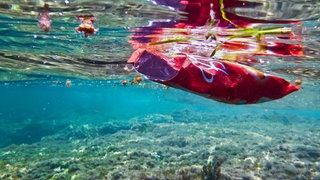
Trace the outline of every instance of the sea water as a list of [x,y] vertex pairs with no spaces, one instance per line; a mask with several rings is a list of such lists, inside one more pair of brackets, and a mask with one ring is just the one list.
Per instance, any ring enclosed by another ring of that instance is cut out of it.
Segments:
[[[293,81],[295,77],[303,77],[302,89],[281,99],[260,104],[248,105],[233,105],[217,102],[182,90],[166,87],[145,79],[139,84],[130,82],[137,74],[133,71],[128,73],[123,70],[125,61],[129,58],[132,51],[128,43],[131,28],[146,25],[150,19],[176,17],[172,10],[154,5],[148,1],[120,2],[99,1],[95,3],[75,1],[73,5],[62,5],[53,12],[61,16],[50,33],[44,33],[37,25],[37,12],[30,7],[36,5],[40,8],[42,4],[31,1],[25,4],[14,4],[7,2],[1,8],[1,49],[0,116],[0,179],[198,179],[213,178],[205,169],[219,171],[210,173],[225,179],[300,179],[320,179],[320,121],[319,56],[319,41],[315,35],[319,34],[318,21],[309,21],[304,24],[310,31],[306,39],[311,41],[306,45],[309,55],[293,62],[304,65],[300,75],[276,73]],[[78,23],[70,19],[76,14],[71,7],[84,7],[83,12],[96,10],[101,19],[97,23],[100,27],[99,33],[87,39],[73,31]],[[121,83],[125,79],[129,80],[128,84]],[[147,7],[148,11],[139,6]],[[139,12],[145,16],[138,16]],[[127,18],[124,22],[123,14]]]
[[[144,174],[151,176],[157,176],[153,173],[148,174],[149,169],[157,169],[165,172],[178,171],[168,177],[176,176],[183,177],[183,173],[189,172],[188,178],[194,178],[201,173],[198,167],[205,165],[209,157],[218,155],[226,159],[225,170],[233,177],[243,177],[249,176],[244,172],[231,170],[235,165],[256,171],[255,164],[261,168],[275,167],[284,169],[274,175],[260,175],[266,177],[280,176],[292,168],[296,175],[305,173],[304,166],[310,166],[317,172],[317,158],[319,158],[319,97],[316,92],[311,91],[314,87],[307,87],[299,92],[277,101],[262,104],[245,106],[229,105],[217,102],[186,92],[172,88],[168,89],[150,82],[140,85],[121,85],[120,80],[106,81],[96,81],[73,79],[71,87],[66,87],[64,83],[66,79],[59,77],[54,79],[62,83],[53,85],[51,80],[36,81],[8,82],[1,84],[1,101],[0,105],[1,133],[1,170],[4,178],[18,169],[20,175],[11,175],[16,178],[28,178],[60,176],[66,179],[79,176],[83,178],[107,176],[114,177],[120,175],[138,178]],[[119,166],[126,169],[126,172],[112,169]],[[291,167],[296,161],[301,164],[299,168]],[[294,154],[284,158],[282,153]],[[171,169],[167,169],[168,164],[179,163],[178,165],[170,165]],[[183,168],[190,168],[182,171],[177,166]],[[148,161],[150,166],[143,167]],[[120,162],[123,157],[125,164]],[[94,165],[97,161],[102,164]],[[75,164],[82,164],[78,168]],[[190,157],[184,160],[183,156]],[[75,173],[71,168],[76,168]],[[88,167],[92,173],[88,173]]]

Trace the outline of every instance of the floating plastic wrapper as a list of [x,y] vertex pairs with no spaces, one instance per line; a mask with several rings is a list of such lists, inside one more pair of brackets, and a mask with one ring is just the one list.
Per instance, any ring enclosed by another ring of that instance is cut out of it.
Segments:
[[129,60],[129,63],[134,63],[134,68],[150,80],[169,86],[189,91],[208,98],[225,103],[236,104],[247,104],[258,103],[281,98],[290,93],[299,89],[299,87],[291,84],[282,78],[266,74],[253,68],[236,63],[216,60],[211,61],[198,59],[191,59],[186,55],[182,54],[175,57],[170,57],[164,56],[155,52],[151,52],[145,49],[139,49],[134,52]]
[[[209,0],[187,1],[174,1],[168,5],[168,1],[163,1],[157,0],[156,4],[166,5],[186,12],[187,16],[186,20],[173,20],[162,22],[152,22],[150,26],[138,28],[135,32],[130,42],[136,50],[132,55],[128,62],[133,63],[136,71],[142,74],[148,79],[172,87],[185,90],[218,101],[233,104],[250,104],[264,102],[281,98],[291,93],[300,89],[300,87],[292,84],[282,78],[273,75],[267,74],[252,67],[253,63],[257,63],[253,57],[261,55],[266,56],[303,56],[302,46],[298,43],[290,43],[300,38],[291,31],[291,25],[299,25],[299,22],[289,21],[270,21],[258,20],[240,16],[227,12],[223,11],[223,8],[240,7],[245,7],[231,1],[221,0],[217,1]],[[290,25],[286,27],[277,26],[263,26],[264,23],[286,24]],[[285,39],[290,40],[289,43],[283,41]]]

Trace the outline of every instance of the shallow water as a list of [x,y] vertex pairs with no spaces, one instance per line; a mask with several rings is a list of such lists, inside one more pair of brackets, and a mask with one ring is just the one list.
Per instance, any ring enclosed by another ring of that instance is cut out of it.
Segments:
[[[255,6],[253,1],[240,1],[244,4],[249,3],[248,10],[243,7],[225,9],[245,17],[267,20],[299,20],[302,24],[290,26],[301,38],[296,40],[282,40],[287,43],[303,44],[304,56],[282,56],[264,55],[256,56],[258,62],[252,66],[265,72],[277,75],[291,82],[297,79],[302,78],[302,89],[281,99],[260,104],[248,105],[231,105],[218,102],[181,90],[167,87],[144,79],[141,83],[130,83],[138,74],[134,71],[129,72],[124,69],[131,54],[134,50],[129,42],[139,28],[150,27],[153,21],[165,26],[167,22],[183,20],[188,16],[183,12],[175,10],[178,1],[172,1],[171,8],[145,0],[120,1],[47,1],[50,7],[52,23],[50,31],[45,33],[38,25],[38,13],[43,11],[44,1],[5,1],[0,3],[0,147],[0,179],[145,179],[149,178],[190,179],[210,179],[203,169],[216,157],[223,159],[220,178],[270,179],[320,179],[320,134],[319,41],[319,1],[299,1],[293,2],[268,1]],[[75,16],[89,14],[96,16],[95,28],[99,28],[97,33],[86,38],[74,30],[80,23],[75,20]],[[130,81],[126,86],[121,83],[123,79]],[[71,87],[66,86],[67,80],[71,80]]]

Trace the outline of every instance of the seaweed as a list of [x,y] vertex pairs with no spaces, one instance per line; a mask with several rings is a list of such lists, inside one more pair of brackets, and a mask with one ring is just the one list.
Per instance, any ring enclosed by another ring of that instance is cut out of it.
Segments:
[[223,179],[221,173],[221,166],[224,161],[223,159],[217,156],[214,157],[210,159],[209,160],[207,164],[203,166],[203,178],[206,180],[218,180]]

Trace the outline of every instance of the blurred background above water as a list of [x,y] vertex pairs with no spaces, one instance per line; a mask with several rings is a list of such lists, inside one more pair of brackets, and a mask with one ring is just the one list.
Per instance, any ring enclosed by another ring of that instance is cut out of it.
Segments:
[[[5,1],[0,3],[0,18],[1,26],[0,31],[1,38],[0,40],[1,80],[19,80],[29,78],[24,75],[33,75],[37,74],[46,75],[56,75],[86,78],[109,79],[114,75],[119,76],[124,73],[123,68],[132,51],[131,46],[127,43],[130,30],[135,27],[147,25],[150,20],[159,18],[160,19],[175,18],[177,13],[161,6],[156,6],[150,2],[145,1],[64,1]],[[82,34],[76,34],[75,29],[80,23],[76,21],[75,17],[80,15],[93,15],[97,17],[95,26],[100,29],[97,34],[88,38],[84,38]],[[39,13],[43,11],[45,2],[49,5],[51,19],[52,21],[50,32],[43,31],[38,25]]]
[[[123,70],[133,50],[128,41],[136,28],[148,26],[152,22],[164,22],[191,19],[191,15],[183,11],[185,7],[177,1],[120,0],[104,1],[89,1],[77,0],[35,1],[9,0],[0,2],[0,75],[0,81],[7,81],[39,79],[52,75],[90,79],[113,79],[127,76],[128,72]],[[261,62],[261,69],[282,74],[290,74],[301,77],[306,77],[312,80],[319,79],[319,54],[320,40],[318,35],[320,31],[319,10],[319,1],[253,1],[234,1],[234,6],[224,7],[226,12],[245,18],[270,21],[274,20],[283,21],[299,20],[303,24],[292,27],[293,31],[302,37],[303,49],[305,56],[299,57],[259,57]],[[95,26],[99,30],[96,34],[86,38],[75,30],[81,23],[74,17],[82,15],[91,15],[96,17]],[[52,22],[50,32],[45,32],[38,24],[39,14],[45,11],[44,4],[48,4]]]

